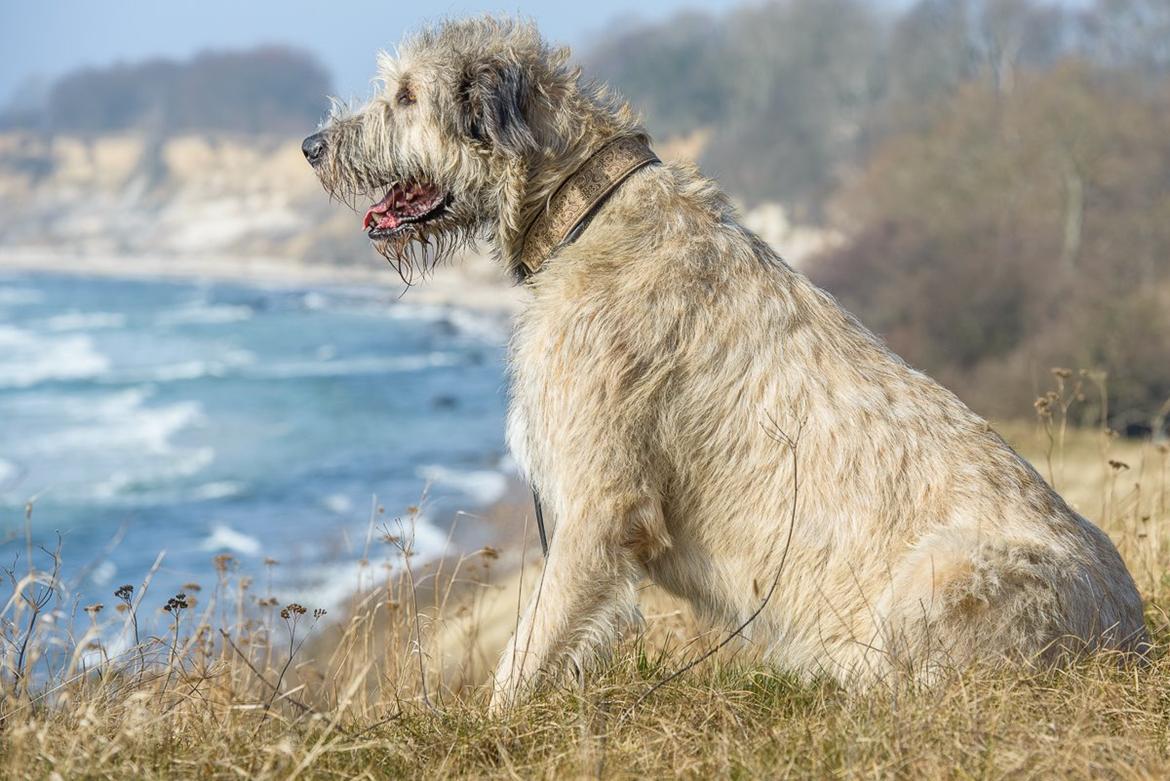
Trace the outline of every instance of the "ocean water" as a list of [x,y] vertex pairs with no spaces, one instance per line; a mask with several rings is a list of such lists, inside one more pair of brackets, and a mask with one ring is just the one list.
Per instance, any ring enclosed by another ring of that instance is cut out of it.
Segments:
[[34,543],[52,548],[62,536],[65,581],[76,600],[113,602],[112,591],[122,583],[139,584],[161,552],[166,552],[150,591],[160,603],[187,582],[214,583],[213,557],[231,553],[241,571],[263,576],[265,557],[275,558],[280,597],[328,608],[357,585],[353,575],[370,534],[374,501],[386,509],[373,525],[374,548],[381,531],[428,492],[414,541],[420,556],[436,555],[446,543],[449,525],[461,510],[473,512],[499,498],[508,483],[503,449],[505,320],[452,308],[416,305],[385,290],[266,287],[200,282],[154,282],[33,274],[0,274],[0,558],[6,566],[26,555],[24,505],[35,498],[31,527]]

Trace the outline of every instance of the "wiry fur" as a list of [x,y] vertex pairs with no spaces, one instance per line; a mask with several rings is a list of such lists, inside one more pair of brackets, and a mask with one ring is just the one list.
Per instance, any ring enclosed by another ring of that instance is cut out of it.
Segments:
[[[658,165],[637,171],[601,208],[575,242],[559,250],[530,281],[531,301],[519,320],[511,351],[512,394],[507,433],[512,452],[542,497],[554,536],[544,579],[495,675],[501,702],[543,674],[584,662],[636,616],[634,585],[646,575],[716,621],[733,627],[753,613],[778,573],[777,590],[746,633],[786,668],[862,683],[903,669],[926,681],[957,663],[1050,660],[1069,650],[1144,648],[1142,601],[1117,551],[1103,533],[1075,512],[979,418],[947,390],[905,364],[839,306],[738,223],[726,197],[691,165]],[[370,193],[393,178],[420,173],[451,186],[459,210],[444,227],[449,247],[475,233],[486,233],[504,262],[515,264],[521,232],[559,183],[606,140],[642,131],[627,108],[579,81],[563,50],[549,50],[530,26],[479,18],[423,32],[381,65],[385,92],[361,112],[332,122],[325,185],[342,197]],[[389,101],[404,78],[418,87],[420,112],[404,117]]]

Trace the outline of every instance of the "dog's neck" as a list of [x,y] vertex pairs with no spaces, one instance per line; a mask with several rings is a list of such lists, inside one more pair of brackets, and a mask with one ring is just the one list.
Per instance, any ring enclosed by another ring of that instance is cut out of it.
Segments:
[[571,170],[569,176],[557,180],[532,176],[525,197],[527,213],[519,225],[519,229],[502,247],[511,267],[522,276],[534,275],[549,257],[572,237],[577,230],[616,189],[634,172],[647,165],[659,162],[643,132],[607,138],[593,145],[570,166],[552,167],[552,170]]

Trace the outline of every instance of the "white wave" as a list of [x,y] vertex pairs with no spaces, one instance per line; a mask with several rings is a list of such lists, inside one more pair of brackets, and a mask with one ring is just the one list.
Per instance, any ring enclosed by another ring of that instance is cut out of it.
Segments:
[[153,395],[154,388],[146,386],[131,388],[97,397],[90,394],[62,393],[48,391],[41,393],[12,395],[5,398],[5,409],[16,416],[31,418],[48,418],[56,422],[63,420],[77,420],[88,421],[130,415],[141,406],[144,401]]
[[123,417],[132,414],[141,408],[144,402],[154,395],[154,389],[147,387],[135,387],[113,393],[96,400],[86,397],[74,397],[72,403],[66,401],[62,406],[64,410],[70,412],[75,417],[82,416],[87,417],[106,418]]
[[47,318],[39,323],[40,327],[52,332],[81,331],[122,328],[125,324],[126,318],[124,314],[107,312],[84,312],[76,310],[67,312]]
[[151,381],[166,382],[188,379],[195,379],[210,376],[215,376],[223,372],[217,364],[197,360],[156,367],[148,371],[146,375]]
[[105,413],[83,424],[44,434],[29,445],[35,452],[61,452],[124,449],[155,454],[172,452],[171,439],[177,432],[205,419],[199,402],[180,402],[160,407],[144,408],[139,405],[130,406],[127,398],[127,406],[120,408],[112,401]]
[[217,305],[202,303],[196,303],[180,309],[160,315],[156,322],[161,325],[198,324],[223,324],[243,321],[251,318],[254,313],[251,307],[243,305]]
[[191,477],[215,462],[215,449],[201,444],[189,445],[175,441],[182,431],[202,425],[206,419],[202,406],[194,400],[160,404],[148,403],[156,390],[149,386],[103,393],[48,390],[38,393],[4,394],[3,412],[19,422],[17,432],[22,464],[35,488],[51,487],[55,494],[79,501],[175,501],[175,490],[166,486],[169,481]]
[[0,287],[0,305],[25,305],[36,304],[42,302],[44,297],[42,292],[36,289],[20,287]]
[[261,542],[256,538],[233,529],[223,524],[215,524],[210,534],[200,544],[200,549],[207,552],[228,551],[250,556],[256,556],[261,550]]
[[445,322],[452,326],[455,330],[466,335],[491,344],[501,344],[507,341],[510,330],[509,321],[500,316],[456,307],[436,305],[397,303],[385,309],[385,314],[392,319],[441,323]]
[[30,387],[49,380],[74,380],[98,377],[110,369],[109,359],[97,351],[91,338],[85,335],[75,335],[47,337],[24,329],[0,325],[0,387]]
[[117,573],[117,566],[111,561],[107,559],[98,564],[91,572],[89,578],[95,585],[102,586],[111,582],[113,578]]
[[[119,470],[112,473],[106,479],[93,487],[92,494],[94,498],[108,500],[118,498],[134,486],[164,482],[192,476],[209,466],[215,461],[215,450],[209,446],[185,451],[171,452],[167,461],[160,461],[156,458],[136,471]],[[170,493],[154,492],[135,497],[137,501],[166,498],[172,498]]]
[[255,356],[247,350],[233,349],[221,353],[218,360],[205,360],[195,359],[176,363],[117,372],[102,378],[103,383],[163,383],[212,377],[225,377],[235,369],[252,364],[255,360]]
[[354,507],[352,500],[348,497],[342,494],[334,494],[325,498],[322,502],[323,506],[331,512],[338,515],[344,515],[352,512]]
[[234,481],[215,481],[198,486],[191,491],[190,498],[199,501],[215,500],[239,495],[244,489],[244,484]]
[[[312,609],[318,608],[335,609],[344,603],[350,596],[372,588],[381,578],[387,567],[394,567],[400,564],[399,556],[392,556],[382,562],[371,562],[364,564],[359,561],[331,562],[301,569],[295,581],[280,586],[282,595],[287,594],[289,598]],[[420,566],[442,555],[447,542],[447,536],[437,529],[425,518],[419,516],[411,530],[412,566]]]
[[316,291],[304,294],[302,298],[302,304],[306,309],[314,311],[321,310],[327,307],[330,303],[328,297]]
[[13,462],[0,458],[0,487],[2,487],[17,474],[18,468]]
[[448,320],[457,330],[469,336],[491,344],[502,344],[507,341],[510,331],[510,326],[508,322],[499,317],[457,308],[452,308],[448,314]]
[[428,465],[420,468],[417,473],[420,477],[436,485],[448,487],[466,495],[478,506],[483,507],[493,504],[502,498],[507,491],[508,483],[507,477],[501,472],[490,470],[475,470],[465,471],[455,470],[439,465]]
[[449,352],[433,352],[428,354],[390,357],[372,357],[317,361],[294,361],[255,366],[244,371],[242,375],[249,378],[276,379],[292,379],[314,377],[326,377],[419,371],[432,368],[457,365],[461,358],[460,354]]

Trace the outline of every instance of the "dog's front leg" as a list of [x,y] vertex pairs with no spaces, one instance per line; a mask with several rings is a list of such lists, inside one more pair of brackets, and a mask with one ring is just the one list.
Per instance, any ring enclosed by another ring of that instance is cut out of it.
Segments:
[[515,634],[504,651],[494,678],[493,709],[512,704],[520,690],[535,683],[541,676],[553,676],[572,665],[582,669],[596,649],[611,642],[636,615],[635,586],[644,571],[642,544],[649,526],[655,530],[654,535],[661,538],[661,514],[658,503],[642,498],[616,506],[614,502],[575,502],[559,514],[545,569]]

